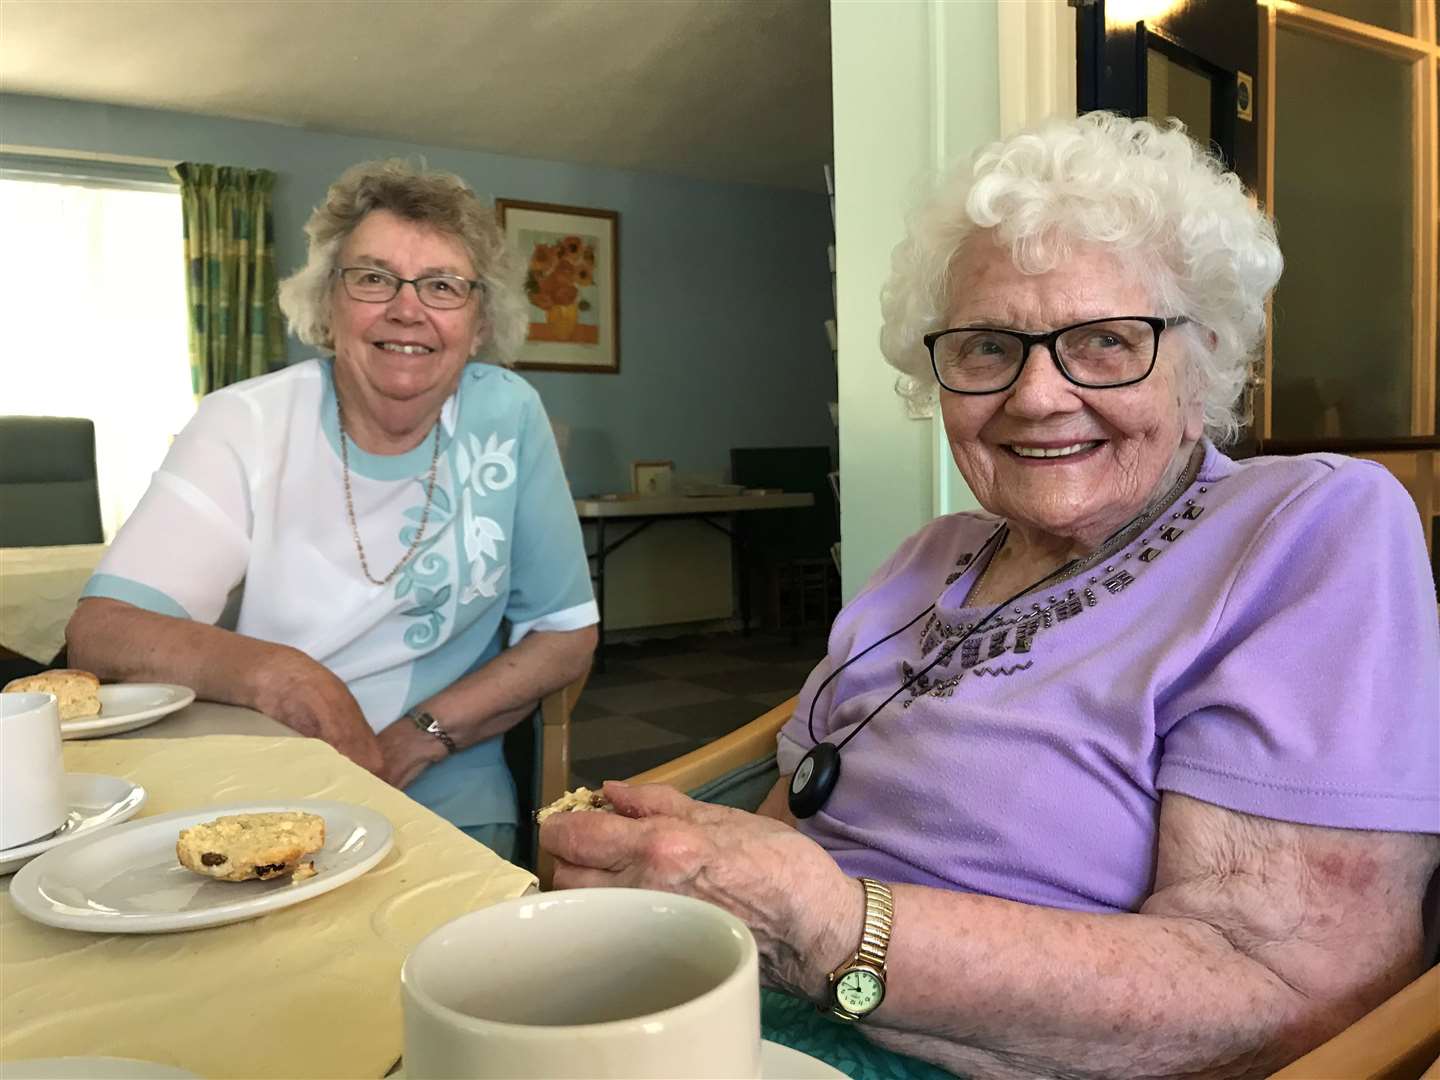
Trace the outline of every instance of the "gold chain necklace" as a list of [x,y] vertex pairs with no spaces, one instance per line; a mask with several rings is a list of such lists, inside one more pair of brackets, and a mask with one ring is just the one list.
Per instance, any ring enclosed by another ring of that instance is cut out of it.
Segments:
[[433,499],[440,448],[441,422],[436,418],[434,448],[428,474],[425,500],[416,534],[409,548],[392,570],[382,579],[375,578],[370,570],[359,532],[354,508],[348,459],[347,438],[341,401],[337,390],[336,397],[345,503],[352,536],[364,576],[374,585],[386,586],[405,565],[414,554],[423,540]]

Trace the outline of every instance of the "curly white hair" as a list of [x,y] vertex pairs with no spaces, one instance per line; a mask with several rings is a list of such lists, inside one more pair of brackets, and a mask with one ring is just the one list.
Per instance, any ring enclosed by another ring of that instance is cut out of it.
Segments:
[[1158,314],[1187,316],[1202,332],[1188,335],[1188,389],[1202,405],[1206,433],[1220,445],[1232,441],[1239,432],[1241,393],[1263,338],[1267,300],[1284,266],[1273,226],[1222,162],[1191,140],[1178,120],[1164,124],[1097,111],[1074,119],[1052,121],[987,146],[969,169],[962,167],[941,179],[908,220],[908,236],[894,249],[891,274],[882,292],[881,348],[887,360],[902,373],[896,388],[913,406],[926,407],[937,392],[923,334],[944,328],[966,240],[985,231],[1009,250],[1017,268],[1026,273],[1043,273],[1061,264],[1077,246],[1103,246],[1143,273]]
[[309,239],[307,264],[279,284],[279,303],[296,337],[326,353],[334,353],[330,321],[334,271],[342,244],[368,213],[382,209],[458,238],[468,252],[482,286],[480,299],[485,338],[474,359],[499,364],[510,364],[527,334],[525,303],[520,288],[521,266],[505,243],[491,204],[477,196],[460,177],[399,158],[360,163],[346,170],[328,189],[324,202],[314,209],[304,229]]

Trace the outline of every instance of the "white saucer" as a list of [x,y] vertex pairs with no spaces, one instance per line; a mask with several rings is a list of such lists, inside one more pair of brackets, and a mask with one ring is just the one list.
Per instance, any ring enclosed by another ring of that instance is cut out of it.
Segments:
[[66,773],[63,796],[68,809],[66,821],[56,833],[46,838],[23,845],[0,850],[0,876],[13,873],[31,859],[56,846],[70,841],[98,828],[123,822],[134,816],[146,801],[147,794],[144,788],[120,778],[98,774]]
[[[65,843],[37,857],[17,873],[10,884],[10,900],[23,915],[50,926],[99,933],[154,933],[190,930],[242,921],[307,900],[343,885],[365,873],[385,856],[393,844],[393,830],[382,814],[358,805],[320,800],[226,804],[146,818]],[[298,882],[288,877],[267,881],[225,882],[205,877],[180,866],[175,851],[179,830],[229,814],[287,811],[307,811],[325,818],[327,842],[314,859],[316,875]]]
[[143,727],[192,703],[196,697],[194,691],[186,687],[168,684],[106,684],[98,689],[101,709],[99,716],[61,722],[62,739],[83,739],[117,734]]
[[793,1048],[767,1040],[762,1040],[761,1051],[761,1080],[847,1080],[846,1074],[827,1063]]
[[[795,1049],[767,1040],[762,1040],[760,1058],[761,1080],[848,1080],[845,1073],[822,1061]],[[386,1075],[386,1080],[407,1080],[402,1061]]]
[[3,1064],[3,1080],[200,1080],[197,1074],[174,1066],[125,1058],[103,1057],[64,1057],[57,1058],[8,1061]]

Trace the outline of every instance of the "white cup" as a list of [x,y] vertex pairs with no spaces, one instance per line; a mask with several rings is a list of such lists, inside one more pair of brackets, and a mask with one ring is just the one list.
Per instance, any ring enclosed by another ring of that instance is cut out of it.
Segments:
[[713,904],[665,893],[630,889],[586,889],[525,896],[462,916],[425,937],[406,960],[401,975],[404,1012],[404,1073],[408,1080],[455,1078],[758,1078],[760,1065],[758,956],[754,939],[742,922]]
[[0,849],[21,846],[48,836],[60,828],[69,813],[63,792],[64,770],[61,748],[60,723],[56,696],[46,693],[0,693]]

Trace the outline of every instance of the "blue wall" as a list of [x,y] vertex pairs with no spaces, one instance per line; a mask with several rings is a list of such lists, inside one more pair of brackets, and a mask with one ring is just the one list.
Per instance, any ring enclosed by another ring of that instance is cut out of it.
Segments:
[[[278,173],[274,197],[277,269],[283,277],[304,260],[303,222],[335,176],[356,161],[385,156],[423,154],[431,166],[454,171],[486,195],[603,208],[619,211],[621,364],[619,375],[526,372],[552,415],[572,428],[567,467],[576,494],[626,489],[632,460],[674,459],[678,472],[726,475],[730,446],[835,445],[826,403],[835,399],[835,372],[821,323],[832,314],[826,248],[830,240],[829,212],[825,196],[756,186],[732,185],[177,113],[8,94],[0,96],[0,143],[19,146],[259,167]],[[292,341],[292,355],[305,355]]]

